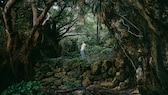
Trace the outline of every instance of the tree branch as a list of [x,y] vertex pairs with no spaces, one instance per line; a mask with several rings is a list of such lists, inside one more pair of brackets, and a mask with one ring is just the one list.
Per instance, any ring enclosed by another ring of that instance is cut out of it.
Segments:
[[33,16],[33,27],[35,24],[37,19],[38,13],[35,2],[32,2],[31,4]]
[[76,22],[77,21],[77,17],[76,19],[74,19],[73,23],[68,27],[64,33],[60,34],[58,38],[61,37],[62,39],[63,35],[65,35]]
[[114,13],[126,21],[131,25],[137,30],[141,33],[143,32],[138,28],[135,26],[137,25],[135,25],[126,18],[123,16],[117,13]]
[[49,0],[49,1],[46,5],[43,11],[37,19],[35,24],[34,25],[32,29],[32,33],[31,33],[30,37],[33,37],[34,34],[38,28],[42,23],[48,11],[53,4],[53,3],[57,1],[58,0]]
[[[28,53],[29,53],[33,46],[32,43],[34,40],[35,39],[33,39],[36,32],[42,23],[48,11],[54,3],[55,2],[58,0],[49,0],[45,7],[44,8],[44,9],[40,15],[37,19],[34,25],[33,26],[32,31],[31,29],[31,33],[25,43],[25,46],[24,44],[20,52],[28,56],[27,52]],[[29,50],[29,51],[26,49],[24,48],[28,48]]]
[[123,19],[121,19],[122,23],[127,27],[127,31],[131,34],[135,36],[140,38],[144,36],[141,35],[138,35],[130,31],[130,29],[129,25],[125,24]]
[[133,61],[127,53],[123,46],[122,47],[122,42],[114,36],[118,43],[120,47],[125,55],[130,61],[135,71],[136,71],[135,63]]
[[62,39],[70,36],[75,36],[82,35],[86,35],[89,36],[86,34],[79,33],[81,34],[77,33],[75,34],[74,32],[74,34],[64,35],[62,38]]
[[4,8],[2,13],[3,15],[3,17],[6,29],[9,33],[12,33],[13,32],[12,25],[11,26],[12,22],[11,18],[12,19],[11,13],[11,9],[15,4],[17,1],[18,0],[9,0],[6,4]]
[[42,25],[46,25],[45,24],[50,18],[51,16],[48,12],[47,14],[47,18],[43,21]]
[[66,4],[65,7],[64,5],[62,9],[61,7],[61,10],[58,15],[55,16],[54,19],[58,18],[56,17],[60,17],[60,16],[66,7]]

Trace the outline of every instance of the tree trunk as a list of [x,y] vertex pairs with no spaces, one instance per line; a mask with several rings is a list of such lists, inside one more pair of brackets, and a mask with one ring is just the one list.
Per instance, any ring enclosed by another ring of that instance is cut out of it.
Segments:
[[[32,75],[32,65],[31,61],[33,61],[30,59],[32,54],[33,49],[36,47],[37,42],[39,38],[40,32],[40,27],[39,27],[42,23],[48,11],[55,1],[56,0],[49,0],[49,1],[44,8],[44,9],[38,18],[37,19],[37,14],[34,13],[33,26],[30,34],[24,43],[22,43],[20,42],[24,39],[19,39],[21,38],[18,32],[19,31],[15,29],[16,17],[14,14],[15,13],[12,9],[17,2],[17,0],[8,0],[3,10],[3,17],[4,23],[6,30],[7,39],[6,52],[6,59],[0,66],[1,70],[0,71],[0,75],[1,79],[0,80],[1,88],[4,88],[9,85],[17,81],[24,80],[30,80]],[[33,4],[32,5],[32,11],[36,12],[35,11]]]
[[[166,95],[166,94],[168,90],[168,72],[164,64],[166,64],[165,62],[167,58],[168,51],[167,47],[168,47],[166,30],[165,26],[162,21],[155,18],[153,18],[149,15],[155,15],[150,12],[149,6],[153,8],[153,6],[150,6],[148,2],[143,2],[134,0],[130,0],[130,1],[126,3],[129,5],[124,5],[127,4],[119,1],[117,2],[121,5],[107,6],[105,13],[105,21],[104,21],[106,25],[109,29],[111,33],[118,41],[123,47],[120,47],[123,52],[127,54],[127,56],[130,61],[130,63],[132,63],[137,67],[138,65],[142,65],[143,69],[144,76],[142,81],[138,85],[140,92],[141,90],[142,95],[152,95],[150,94]],[[116,32],[121,34],[120,37],[116,37],[115,34]],[[122,9],[126,9],[130,10],[125,13]],[[120,15],[121,14],[125,15],[126,14],[128,16],[124,16]],[[141,58],[141,62],[137,61]],[[158,23],[162,23],[161,25],[158,25]],[[158,4],[157,2],[154,3]],[[140,50],[141,52],[137,51]],[[135,71],[132,72],[135,73]],[[113,9],[116,8],[115,10]]]

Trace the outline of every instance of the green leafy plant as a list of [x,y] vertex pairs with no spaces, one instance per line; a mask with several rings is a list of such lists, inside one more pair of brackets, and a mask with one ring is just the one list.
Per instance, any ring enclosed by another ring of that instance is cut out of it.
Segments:
[[82,86],[81,82],[76,82],[68,81],[70,82],[66,82],[63,84],[67,87],[68,87],[72,88]]
[[41,87],[41,84],[37,81],[30,81],[28,82],[22,81],[19,83],[17,83],[10,86],[0,94],[3,95],[43,95],[43,92],[41,91],[36,91],[40,88],[38,87]]

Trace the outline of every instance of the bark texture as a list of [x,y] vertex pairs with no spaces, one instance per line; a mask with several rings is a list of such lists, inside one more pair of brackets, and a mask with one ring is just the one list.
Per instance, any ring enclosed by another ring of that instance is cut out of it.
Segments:
[[[28,25],[25,25],[31,29],[29,29],[25,28],[24,25],[19,27],[14,25],[19,23],[18,20],[20,20],[19,16],[25,16],[17,11],[22,11],[21,7],[22,8],[24,8],[26,7],[22,5],[22,1],[18,0],[8,0],[7,2],[3,2],[4,7],[0,5],[3,17],[3,21],[5,28],[7,42],[3,44],[6,44],[6,48],[3,55],[1,56],[5,56],[0,65],[1,70],[0,71],[0,78],[1,76],[0,83],[1,84],[0,88],[4,88],[9,85],[17,81],[24,80],[30,80],[32,75],[32,65],[33,60],[32,60],[34,49],[38,48],[36,46],[37,43],[40,38],[40,33],[41,35],[40,27],[48,11],[53,4],[57,0],[49,0],[46,4],[40,15],[38,16],[37,8],[33,2],[32,3],[32,9],[33,17],[32,21],[28,21],[27,23],[23,23]],[[24,29],[27,34],[23,36],[24,35],[21,35],[23,32],[18,31],[21,30],[23,31]],[[32,19],[30,17],[26,19],[28,20]],[[30,7],[28,7],[28,12],[30,9]],[[31,24],[30,26],[30,22],[34,22]]]
[[167,61],[166,63],[167,57],[167,44],[166,40],[168,40],[166,32],[168,23],[167,21],[168,17],[167,15],[165,15],[167,9],[166,4],[161,2],[161,0],[156,1],[148,0],[139,1],[135,0],[130,0],[126,2],[122,0],[119,0],[114,3],[113,1],[111,4],[113,6],[109,6],[105,9],[104,16],[104,21],[106,25],[111,33],[116,39],[121,49],[130,61],[130,62],[135,69],[140,65],[143,67],[143,72],[144,74],[143,79],[140,84],[138,81],[139,88],[142,94],[147,95],[156,94],[166,94],[168,90],[168,72],[166,67]]

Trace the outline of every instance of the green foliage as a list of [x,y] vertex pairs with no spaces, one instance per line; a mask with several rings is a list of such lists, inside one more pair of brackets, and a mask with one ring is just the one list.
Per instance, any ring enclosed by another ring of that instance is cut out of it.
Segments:
[[0,26],[0,31],[4,31],[6,29],[2,26]]
[[37,81],[28,81],[30,82],[21,81],[20,83],[12,84],[14,85],[10,86],[0,94],[3,95],[12,95],[10,94],[15,95],[42,95],[44,94],[40,91],[36,91],[40,88],[38,87],[41,87],[41,84]]
[[[81,58],[77,57],[79,58],[74,58],[76,61],[75,65],[77,66],[82,65],[87,67],[91,65],[91,62],[87,61],[80,57]],[[90,56],[86,56],[86,59],[90,59],[88,57]]]
[[78,50],[77,45],[77,41],[76,40],[78,39],[74,38],[66,38],[62,39],[59,43],[62,47],[63,48],[62,53],[63,56],[70,56],[74,58],[78,52],[77,48]]
[[106,47],[111,47],[112,49],[116,49],[117,47],[117,43],[115,39],[108,38],[110,39],[106,40],[105,44],[103,45]]
[[82,83],[81,82],[77,82],[67,81],[69,82],[65,82],[64,84],[66,87],[75,88],[73,87],[78,87],[82,86]]

